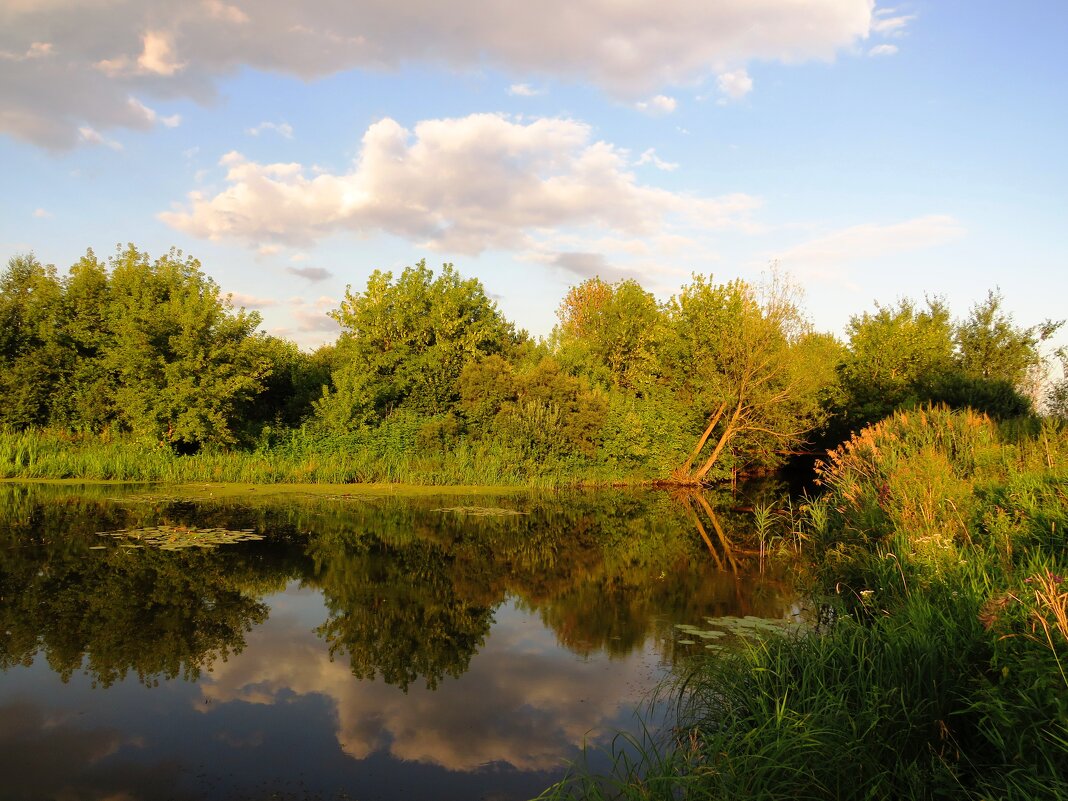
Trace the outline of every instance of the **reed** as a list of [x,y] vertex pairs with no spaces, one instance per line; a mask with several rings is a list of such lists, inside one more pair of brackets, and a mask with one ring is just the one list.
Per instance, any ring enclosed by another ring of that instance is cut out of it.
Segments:
[[543,794],[544,799],[985,799],[1068,799],[1068,452],[1068,431],[1055,425],[999,425],[975,413],[930,409],[898,414],[855,435],[820,468],[821,497],[803,499],[794,510],[795,537],[810,558],[817,602],[835,607],[834,622],[797,637],[772,637],[691,665],[672,690],[679,703],[674,726],[602,777],[575,773]]

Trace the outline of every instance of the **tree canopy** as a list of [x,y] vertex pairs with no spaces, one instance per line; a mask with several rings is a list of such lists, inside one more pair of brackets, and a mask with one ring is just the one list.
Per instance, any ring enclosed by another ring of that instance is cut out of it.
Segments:
[[814,330],[802,307],[800,290],[774,271],[762,284],[697,275],[675,295],[662,301],[634,280],[587,279],[565,292],[551,337],[536,342],[506,319],[478,280],[464,277],[449,263],[435,272],[422,261],[395,274],[375,270],[361,290],[350,287],[332,316],[342,328],[339,338],[312,353],[259,330],[260,317],[235,307],[195,259],[174,250],[155,258],[129,244],[104,261],[88,250],[63,276],[30,254],[13,257],[0,275],[0,428],[10,431],[50,428],[76,435],[125,436],[187,454],[201,449],[286,448],[294,459],[323,446],[335,454],[356,448],[364,458],[462,459],[473,465],[490,456],[514,478],[567,470],[571,474],[707,482],[779,465],[793,453],[840,442],[853,430],[903,407],[932,403],[971,407],[1002,419],[1031,413],[1040,399],[1054,415],[1065,416],[1065,381],[1040,391],[1036,380],[1047,366],[1042,349],[1061,323],[1018,326],[995,290],[957,321],[945,301],[902,299],[852,316],[844,340]]

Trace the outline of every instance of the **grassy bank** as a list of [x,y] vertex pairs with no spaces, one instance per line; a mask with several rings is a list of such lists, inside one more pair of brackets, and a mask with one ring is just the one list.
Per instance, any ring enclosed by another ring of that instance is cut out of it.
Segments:
[[411,432],[382,429],[352,436],[317,436],[296,431],[252,450],[205,450],[189,455],[178,454],[171,448],[128,438],[43,430],[0,432],[0,478],[110,480],[178,483],[221,482],[252,484],[310,484],[397,483],[434,486],[471,485],[554,487],[581,484],[636,483],[656,477],[651,474],[623,472],[581,457],[532,456],[498,442],[458,442],[446,448],[420,444]]
[[937,411],[902,413],[866,430],[836,452],[821,474],[825,494],[803,508],[795,520],[819,591],[828,599],[834,620],[799,638],[775,637],[736,648],[695,668],[681,687],[678,726],[672,733],[643,745],[642,758],[625,761],[613,777],[578,775],[547,792],[544,798],[727,799],[1068,798],[1068,579],[1068,433],[1060,429],[1010,430],[975,414]]

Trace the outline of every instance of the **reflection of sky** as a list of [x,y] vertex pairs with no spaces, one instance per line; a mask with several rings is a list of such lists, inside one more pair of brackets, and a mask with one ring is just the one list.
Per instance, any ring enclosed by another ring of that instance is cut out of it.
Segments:
[[77,674],[64,685],[39,657],[31,667],[11,670],[0,681],[0,769],[4,778],[4,801],[58,797],[75,801],[141,801],[254,797],[335,798],[341,791],[362,799],[520,799],[532,797],[560,775],[564,761],[577,757],[583,743],[604,743],[618,728],[633,728],[632,708],[657,679],[656,655],[644,651],[622,660],[595,655],[585,659],[563,649],[537,619],[507,604],[497,611],[493,630],[463,677],[443,680],[436,692],[417,684],[406,693],[384,683],[355,680],[345,659],[330,661],[327,645],[313,633],[326,615],[320,593],[292,586],[270,599],[271,618],[248,635],[245,651],[206,670],[197,685],[174,680],[149,689],[133,678],[106,689],[93,688],[88,677]]
[[504,763],[521,770],[552,770],[574,755],[583,742],[601,740],[628,723],[630,711],[655,680],[655,658],[646,652],[628,660],[581,659],[557,646],[555,636],[535,619],[507,605],[497,612],[497,621],[483,650],[472,659],[469,670],[459,679],[446,679],[435,692],[415,684],[405,693],[380,681],[356,681],[344,660],[331,661],[324,645],[293,612],[272,611],[271,620],[249,636],[249,648],[241,657],[219,665],[200,683],[204,701],[197,708],[208,709],[220,703],[285,704],[295,697],[324,696],[335,710],[337,742],[344,752],[361,760],[380,750],[398,759],[436,765],[452,771],[470,771],[491,763]]

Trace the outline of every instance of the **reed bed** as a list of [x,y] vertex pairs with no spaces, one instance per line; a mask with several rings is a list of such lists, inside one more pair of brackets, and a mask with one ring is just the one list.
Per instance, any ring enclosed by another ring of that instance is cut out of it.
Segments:
[[674,727],[628,748],[609,775],[594,775],[579,768],[540,797],[545,799],[1068,799],[1068,458],[1068,431],[1053,425],[999,425],[976,413],[927,409],[898,414],[857,434],[821,467],[822,495],[796,506],[794,542],[810,561],[813,596],[824,604],[819,626],[803,635],[746,641],[690,666],[668,691],[678,702]]

